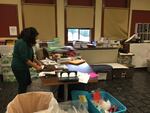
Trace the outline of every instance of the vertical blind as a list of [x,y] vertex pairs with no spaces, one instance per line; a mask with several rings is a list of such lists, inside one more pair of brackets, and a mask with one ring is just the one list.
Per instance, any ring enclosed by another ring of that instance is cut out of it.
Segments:
[[94,7],[82,7],[68,6],[66,9],[67,28],[72,28],[70,27],[75,28],[93,28],[94,20]]
[[38,4],[34,5],[33,4],[31,5],[24,5],[23,8],[24,17],[25,27],[29,27],[31,26],[36,27],[39,32],[39,36],[37,37],[41,40],[49,40],[55,37],[56,35],[56,26],[55,22],[56,24],[55,11],[55,5],[36,5]]
[[110,39],[123,39],[128,37],[128,21],[129,9],[125,8],[105,8],[104,11],[104,37],[106,37]]

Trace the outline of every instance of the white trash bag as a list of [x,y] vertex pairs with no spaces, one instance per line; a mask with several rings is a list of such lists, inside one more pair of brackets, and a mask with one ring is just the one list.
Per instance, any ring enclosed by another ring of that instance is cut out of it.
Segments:
[[29,92],[27,93],[19,94],[8,104],[6,113],[32,113],[48,109],[51,110],[51,113],[60,113],[55,111],[59,111],[58,108],[59,110],[58,104],[55,98],[54,97],[52,92]]
[[66,107],[61,107],[60,103],[59,105],[58,103],[54,96],[52,92],[44,92],[40,91],[42,92],[31,92],[20,94],[19,94],[8,104],[6,113],[86,113],[88,112],[83,112],[83,110],[81,111],[77,108],[75,107],[77,106],[70,106],[68,103],[67,108],[67,110],[66,111]]

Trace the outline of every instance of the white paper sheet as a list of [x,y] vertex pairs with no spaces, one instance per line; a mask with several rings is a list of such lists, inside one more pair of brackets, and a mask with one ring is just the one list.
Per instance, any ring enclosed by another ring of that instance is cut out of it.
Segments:
[[10,36],[16,36],[17,34],[17,26],[9,26],[9,32]]
[[58,64],[54,61],[47,58],[45,59],[40,61],[45,65],[54,65]]
[[46,75],[44,74],[48,74],[55,75],[56,74],[55,71],[50,71],[52,72],[41,72],[39,73],[39,77],[42,77]]
[[90,77],[91,76],[87,73],[83,73],[79,72],[77,73],[79,80],[79,82],[82,83],[88,83],[88,81]]

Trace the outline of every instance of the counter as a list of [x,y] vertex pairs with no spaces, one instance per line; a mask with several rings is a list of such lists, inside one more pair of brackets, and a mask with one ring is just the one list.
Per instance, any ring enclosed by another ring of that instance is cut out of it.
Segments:
[[105,63],[115,63],[117,62],[118,54],[118,49],[120,48],[113,48],[109,47],[111,48],[78,48],[77,51],[79,52],[83,59],[85,59],[87,63],[91,65]]

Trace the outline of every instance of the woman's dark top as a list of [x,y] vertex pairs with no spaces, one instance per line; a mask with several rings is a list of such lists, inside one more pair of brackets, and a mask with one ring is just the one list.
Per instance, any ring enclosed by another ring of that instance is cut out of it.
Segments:
[[12,62],[11,66],[13,69],[20,70],[28,69],[30,67],[25,63],[29,60],[31,60],[32,62],[34,54],[33,52],[33,48],[27,45],[27,43],[22,39],[18,39],[15,44],[14,49]]

